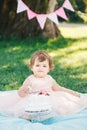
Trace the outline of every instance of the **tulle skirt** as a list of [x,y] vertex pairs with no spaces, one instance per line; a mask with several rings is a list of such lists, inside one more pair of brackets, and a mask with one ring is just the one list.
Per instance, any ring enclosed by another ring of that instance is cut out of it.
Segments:
[[27,96],[23,98],[19,97],[16,90],[14,92],[14,90],[12,91],[8,91],[0,92],[0,113],[5,113],[12,116],[21,117],[29,117],[29,119],[38,120],[44,120],[54,116],[61,115],[65,115],[74,114],[74,113],[82,111],[82,110],[87,108],[87,95],[83,94],[82,93],[80,97],[78,97],[74,96],[65,92],[51,92],[50,95],[51,102],[52,108],[52,112],[46,115],[42,115],[34,116],[34,115],[30,117],[25,111],[25,107],[29,104],[28,99],[29,97]]

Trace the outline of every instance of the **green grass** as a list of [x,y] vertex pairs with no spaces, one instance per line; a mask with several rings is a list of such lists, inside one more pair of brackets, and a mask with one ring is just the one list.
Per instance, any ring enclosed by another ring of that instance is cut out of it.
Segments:
[[[50,73],[56,80],[59,84],[65,87],[70,88],[74,90],[76,90],[80,92],[87,92],[87,41],[86,34],[87,36],[87,31],[85,32],[81,30],[82,34],[81,36],[79,35],[78,30],[80,30],[80,28],[76,29],[76,33],[72,32],[75,31],[73,28],[64,28],[64,29],[60,27],[61,32],[64,37],[61,37],[57,39],[51,39],[45,38],[41,36],[34,37],[28,38],[21,40],[19,40],[15,38],[6,39],[1,37],[0,44],[0,90],[9,90],[18,89],[22,84],[26,77],[32,73],[29,69],[28,64],[29,64],[29,60],[32,54],[36,51],[40,49],[40,50],[44,50],[48,52],[53,58],[55,66],[54,71],[53,69]],[[83,34],[84,32],[84,36]]]

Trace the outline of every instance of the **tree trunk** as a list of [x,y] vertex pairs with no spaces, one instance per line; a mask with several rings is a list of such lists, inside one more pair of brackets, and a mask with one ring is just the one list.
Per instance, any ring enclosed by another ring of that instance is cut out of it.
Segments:
[[87,14],[87,0],[83,0],[83,1],[85,5],[85,11]]
[[[9,36],[10,35],[17,36],[21,38],[22,38],[26,37],[40,34],[44,34],[45,36],[54,37],[58,36],[58,35],[60,32],[59,33],[58,29],[55,24],[50,21],[46,23],[46,26],[44,30],[41,30],[41,29],[36,19],[37,18],[31,19],[33,20],[28,20],[27,16],[27,12],[25,11],[18,14],[16,13],[17,5],[17,1],[13,0],[14,1],[10,0],[0,0],[0,8],[1,6],[0,11],[0,34],[5,34]],[[54,11],[56,4],[56,0],[44,0],[45,1],[39,0],[35,1],[29,0],[23,0],[24,3],[30,8],[37,13],[44,14],[42,13],[46,13],[46,9],[48,14],[49,13],[53,11]],[[53,1],[52,6],[49,4]],[[42,32],[44,31],[45,33]],[[50,33],[47,33],[48,32]]]
[[[60,36],[60,32],[58,28],[52,21],[48,20],[47,20],[45,28],[43,32],[43,35],[47,37],[49,37],[56,38],[59,34]],[[57,1],[55,0],[49,0],[47,11],[47,13],[51,13],[54,12],[55,8],[57,4]]]

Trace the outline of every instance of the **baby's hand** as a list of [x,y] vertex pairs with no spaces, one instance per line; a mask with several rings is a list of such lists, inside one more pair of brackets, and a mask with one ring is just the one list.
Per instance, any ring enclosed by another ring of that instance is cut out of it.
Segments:
[[80,93],[76,92],[76,96],[79,97],[81,96]]
[[75,96],[80,97],[81,96],[79,92],[72,91],[71,95],[72,94]]
[[29,88],[27,87],[22,87],[18,90],[18,94],[20,97],[24,97],[28,95],[29,93]]

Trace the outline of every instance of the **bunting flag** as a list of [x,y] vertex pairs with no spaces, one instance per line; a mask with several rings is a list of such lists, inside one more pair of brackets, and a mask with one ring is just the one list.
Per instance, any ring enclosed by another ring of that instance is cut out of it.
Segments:
[[36,17],[37,15],[37,14],[28,8],[27,11],[28,19],[30,20]]
[[36,17],[37,20],[41,28],[41,29],[45,29],[44,28],[46,21],[47,18],[51,20],[53,22],[58,25],[59,24],[58,17],[58,16],[66,20],[68,20],[68,19],[65,12],[64,8],[68,9],[69,10],[74,12],[74,10],[70,2],[68,1],[70,0],[65,0],[63,4],[60,8],[53,12],[48,14],[38,14],[31,10],[22,0],[18,0],[17,11],[17,13],[24,12],[22,11],[27,11],[27,16],[29,20],[30,20]]
[[63,7],[60,7],[59,9],[55,11],[56,15],[57,15],[66,20],[68,20],[67,16],[66,15]]
[[39,24],[42,30],[44,28],[47,17],[47,15],[43,14],[39,15],[36,16],[36,17]]
[[59,23],[58,22],[57,15],[54,13],[56,12],[48,14],[48,18],[52,21],[58,25]]
[[66,0],[63,5],[63,7],[74,12],[74,10],[70,2],[68,1],[70,0]]
[[19,13],[27,10],[29,8],[21,1],[23,0],[18,0],[17,11],[17,13]]

